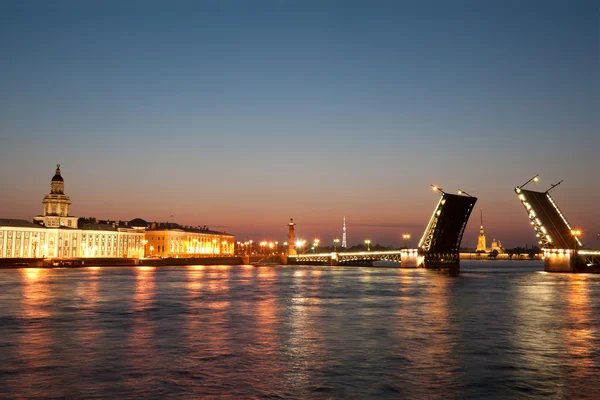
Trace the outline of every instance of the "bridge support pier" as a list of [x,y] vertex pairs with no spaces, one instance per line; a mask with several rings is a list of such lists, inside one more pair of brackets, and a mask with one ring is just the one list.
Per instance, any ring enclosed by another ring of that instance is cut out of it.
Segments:
[[403,268],[416,268],[421,266],[423,265],[419,265],[420,258],[417,251],[415,250],[416,251],[403,250],[401,253],[401,258],[400,267]]
[[579,254],[574,255],[574,251],[570,249],[569,250],[555,249],[546,249],[544,252],[544,270],[547,272],[581,272],[596,273],[600,272],[600,251],[588,250],[584,250]]

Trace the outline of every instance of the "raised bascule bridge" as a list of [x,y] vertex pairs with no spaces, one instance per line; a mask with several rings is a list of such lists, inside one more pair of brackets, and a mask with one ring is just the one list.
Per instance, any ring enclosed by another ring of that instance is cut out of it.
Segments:
[[469,218],[477,199],[460,190],[458,195],[446,193],[440,188],[434,186],[434,190],[440,194],[440,198],[428,223],[417,248],[379,251],[343,252],[324,253],[290,254],[287,258],[287,264],[369,266],[378,261],[390,261],[399,263],[398,266],[406,268],[414,268],[418,267],[444,269],[458,269],[460,264],[459,257],[459,251],[463,235]]
[[538,180],[538,174],[524,184],[515,188],[515,192],[525,209],[531,224],[539,241],[540,246],[543,251],[545,270],[549,272],[600,272],[600,250],[586,249],[580,238],[582,232],[572,227],[550,194],[551,191],[563,181],[551,186],[546,192],[541,192],[523,189],[529,182]]

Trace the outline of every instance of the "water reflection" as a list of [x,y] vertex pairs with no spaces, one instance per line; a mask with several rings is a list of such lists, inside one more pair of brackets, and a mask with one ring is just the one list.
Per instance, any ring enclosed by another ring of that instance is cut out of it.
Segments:
[[43,369],[52,367],[55,363],[52,351],[55,333],[48,330],[49,318],[52,314],[51,294],[48,281],[51,271],[44,269],[32,268],[19,270],[21,277],[22,289],[20,319],[22,320],[21,329],[16,346],[17,363],[25,371],[15,376],[8,384],[21,396],[30,398],[45,395],[43,388],[48,382],[48,377]]
[[594,339],[597,334],[597,328],[596,321],[592,315],[593,305],[591,302],[589,292],[589,281],[587,275],[574,275],[569,277],[569,282],[567,286],[567,313],[570,323],[565,327],[563,335],[567,340],[567,350],[571,356],[568,358],[571,369],[569,372],[569,378],[575,380],[583,379],[599,372],[593,370],[596,366],[593,357],[594,352],[596,349]]
[[[132,296],[131,309],[131,326],[127,342],[127,357],[128,365],[125,367],[128,372],[124,377],[124,385],[131,390],[144,384],[144,378],[149,371],[153,371],[160,366],[162,360],[156,350],[155,335],[156,325],[151,311],[154,304],[155,286],[155,267],[143,266],[134,268],[134,291]],[[150,385],[148,389],[153,388]]]
[[[204,266],[0,271],[4,290],[0,311],[0,386],[6,398],[291,398],[517,398],[529,397],[596,398],[599,369],[600,277],[506,272],[487,263],[485,269],[472,268],[458,277],[417,270],[351,268]],[[6,301],[7,292],[18,301]]]
[[36,268],[20,269],[22,280],[22,295],[21,299],[22,309],[22,316],[25,318],[47,318],[50,314],[46,306],[48,302],[49,294],[49,289],[47,281],[47,277],[50,271],[46,269]]
[[[450,311],[452,296],[452,287],[455,283],[454,278],[422,270],[399,270],[398,274],[399,282],[402,286],[398,300],[396,333],[399,345],[395,350],[394,357],[406,361],[410,380],[422,382],[430,389],[428,396],[449,391],[451,387],[460,381],[461,361],[453,351],[458,341],[457,331],[454,322],[450,320]],[[445,365],[449,368],[440,369],[439,365]],[[414,287],[419,287],[418,293]]]

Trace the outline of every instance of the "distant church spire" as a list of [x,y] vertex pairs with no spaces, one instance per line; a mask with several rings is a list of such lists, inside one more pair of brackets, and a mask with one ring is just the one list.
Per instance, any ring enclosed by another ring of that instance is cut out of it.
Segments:
[[342,244],[342,248],[347,248],[346,235],[346,226],[345,215],[343,218],[343,229]]
[[485,233],[484,235],[483,218],[483,214],[481,209],[481,219],[480,232],[478,238],[476,251],[487,251],[486,240]]

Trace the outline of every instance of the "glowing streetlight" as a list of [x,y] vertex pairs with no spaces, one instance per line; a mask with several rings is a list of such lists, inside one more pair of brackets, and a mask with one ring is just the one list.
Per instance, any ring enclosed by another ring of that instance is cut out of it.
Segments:
[[[152,244],[149,249],[150,249],[151,254],[150,255],[152,256],[154,248],[154,247]],[[96,245],[94,249],[95,249],[96,251],[97,247]]]
[[404,240],[404,247],[407,248],[408,248],[407,243],[408,239],[410,239],[411,235],[409,234],[403,234],[402,236]]
[[370,251],[370,247],[371,241],[370,239],[367,239],[363,242],[365,243],[367,247],[367,251]]
[[337,245],[340,241],[340,239],[339,238],[337,238],[333,239],[333,241],[334,253],[336,250]]
[[313,245],[315,249],[315,253],[316,252],[318,251],[318,247],[320,242],[320,240],[321,239],[315,238],[313,242]]
[[522,188],[529,183],[533,181],[534,182],[538,182],[539,180],[539,174],[536,174],[535,176],[530,179],[522,185],[517,188]]
[[581,230],[572,230],[571,233],[573,235],[574,239],[574,246],[573,259],[575,265],[577,259],[576,257],[578,241],[578,237],[581,236]]

